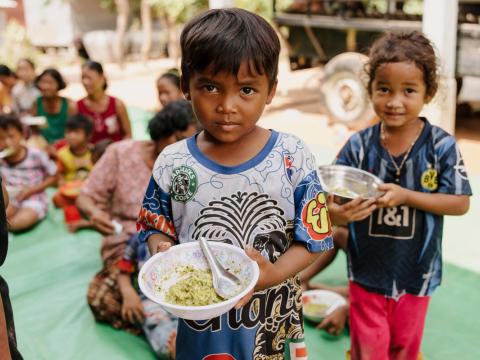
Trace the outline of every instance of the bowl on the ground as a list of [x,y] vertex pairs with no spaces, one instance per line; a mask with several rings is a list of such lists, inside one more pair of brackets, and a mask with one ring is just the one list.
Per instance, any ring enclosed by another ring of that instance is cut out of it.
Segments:
[[[212,251],[222,265],[237,275],[242,281],[242,289],[235,297],[206,305],[180,305],[172,302],[172,286],[192,282],[192,290],[196,279],[187,278],[193,272],[197,272],[204,276],[209,267],[197,240],[173,246],[166,252],[158,253],[151,257],[142,267],[139,274],[138,280],[141,291],[151,300],[161,305],[165,310],[183,319],[198,320],[204,320],[216,317],[227,312],[236,305],[239,300],[254,288],[259,276],[259,269],[257,263],[250,259],[243,249],[229,244],[217,242],[209,242]],[[205,299],[205,294],[199,293],[187,293],[186,297],[190,299],[197,296],[201,299]],[[178,299],[178,285],[175,289],[175,298]]]
[[344,297],[337,293],[332,291],[326,290],[310,290],[303,292],[303,313],[305,318],[313,322],[320,322],[327,316],[340,307],[346,305],[347,303]]
[[320,166],[318,172],[321,184],[324,190],[339,198],[340,202],[348,201],[360,197],[367,199],[380,197],[383,193],[378,190],[378,186],[384,182],[374,175],[366,171],[357,168],[341,165],[327,165],[325,166]]

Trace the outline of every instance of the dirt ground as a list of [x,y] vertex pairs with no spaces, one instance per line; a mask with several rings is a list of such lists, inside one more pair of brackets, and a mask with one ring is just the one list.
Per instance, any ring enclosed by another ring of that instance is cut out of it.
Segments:
[[[280,65],[277,95],[271,105],[267,107],[261,122],[263,126],[296,134],[311,145],[316,145],[330,149],[335,153],[350,136],[351,131],[341,124],[331,124],[323,109],[319,93],[319,85],[322,72],[321,68],[310,69],[291,72],[286,61],[281,61]],[[109,93],[123,100],[127,105],[141,108],[147,110],[154,110],[158,108],[155,85],[156,78],[165,71],[178,65],[176,61],[169,59],[162,59],[145,62],[128,63],[122,68],[114,64],[107,64],[105,68],[109,83]],[[476,158],[480,152],[480,112],[476,112],[468,107],[462,106],[459,110],[459,114],[456,124],[456,136],[470,174],[480,174],[480,161]],[[64,94],[76,100],[85,94],[80,82],[79,66],[72,66],[67,68],[62,68],[62,72],[69,81],[69,85]],[[473,104],[480,99],[480,78],[464,82],[460,97],[468,100]]]

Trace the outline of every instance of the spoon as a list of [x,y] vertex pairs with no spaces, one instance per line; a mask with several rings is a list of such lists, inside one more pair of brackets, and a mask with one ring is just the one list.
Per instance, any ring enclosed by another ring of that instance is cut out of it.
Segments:
[[241,289],[241,280],[234,274],[228,270],[224,268],[214,255],[206,239],[202,237],[199,238],[200,245],[205,256],[208,262],[211,269],[213,280],[213,286],[216,293],[221,297],[225,299],[231,298],[238,294]]

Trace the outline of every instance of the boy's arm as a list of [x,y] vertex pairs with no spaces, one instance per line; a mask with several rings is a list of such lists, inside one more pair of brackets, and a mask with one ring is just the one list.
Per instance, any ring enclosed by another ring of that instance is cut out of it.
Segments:
[[257,262],[260,268],[260,276],[254,291],[260,291],[279,284],[284,281],[294,276],[304,269],[312,264],[321,253],[311,253],[303,244],[293,244],[284,254],[280,256],[276,262],[272,263],[266,259],[257,251],[252,248],[247,248],[247,253],[251,258]]
[[57,175],[53,175],[45,178],[45,180],[38,184],[31,187],[27,188],[23,191],[16,197],[18,201],[22,201],[34,194],[42,191],[46,189],[47,187],[55,185],[57,181],[58,176]]
[[468,211],[470,202],[468,195],[459,195],[439,193],[426,193],[410,190],[391,183],[379,185],[379,191],[385,191],[385,194],[377,200],[378,207],[392,207],[404,204],[405,205],[438,215],[463,215]]
[[136,291],[133,287],[131,283],[130,275],[126,273],[122,272],[118,276],[117,281],[122,298],[122,306],[121,313],[123,319],[128,321],[133,324],[136,323],[141,323],[144,321],[145,317],[143,306],[140,298]]

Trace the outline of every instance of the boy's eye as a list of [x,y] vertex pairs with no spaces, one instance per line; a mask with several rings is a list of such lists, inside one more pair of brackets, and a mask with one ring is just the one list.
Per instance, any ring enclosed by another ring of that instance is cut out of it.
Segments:
[[416,92],[416,90],[411,88],[408,88],[404,91],[408,94],[412,94]]
[[385,94],[389,92],[389,89],[386,87],[380,87],[376,89],[378,90],[377,91],[381,93],[384,93]]
[[209,84],[205,85],[202,87],[208,92],[212,93],[217,92],[217,87],[213,85]]
[[241,92],[245,95],[251,95],[256,91],[253,88],[249,87],[243,87],[241,90]]

